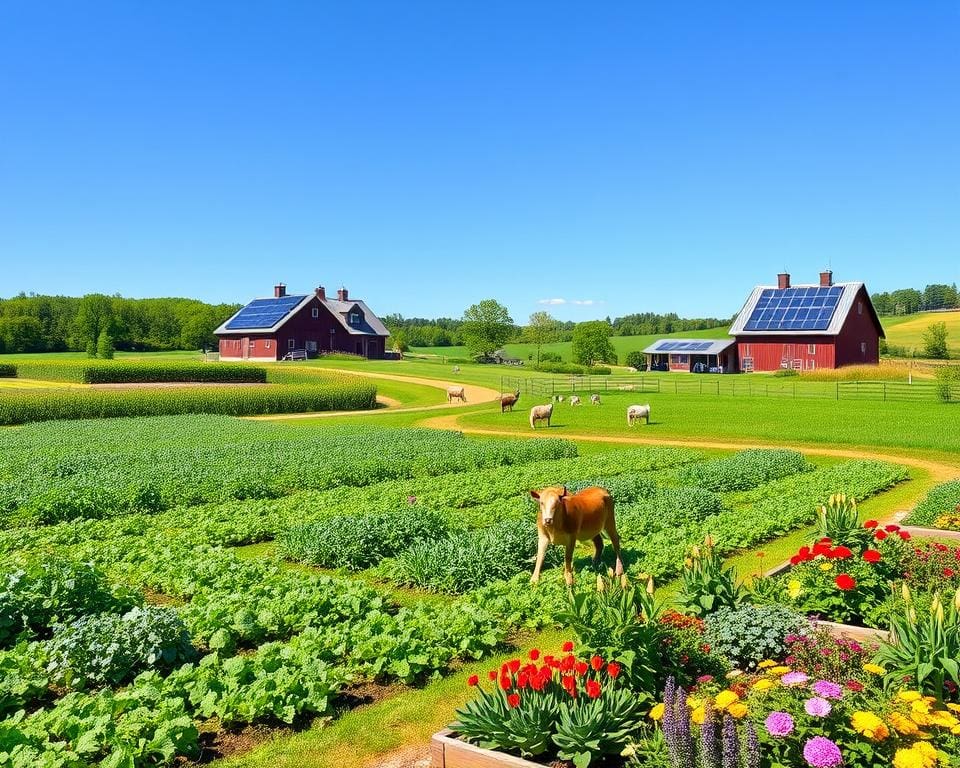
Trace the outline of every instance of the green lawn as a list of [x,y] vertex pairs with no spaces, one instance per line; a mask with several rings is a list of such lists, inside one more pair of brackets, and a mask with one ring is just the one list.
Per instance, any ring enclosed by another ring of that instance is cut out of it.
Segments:
[[943,322],[948,330],[947,343],[951,357],[960,357],[960,311],[953,312],[928,312],[902,316],[880,318],[886,333],[886,339],[889,345],[904,347],[908,350],[916,350],[917,354],[922,356],[923,345],[922,334],[930,325]]

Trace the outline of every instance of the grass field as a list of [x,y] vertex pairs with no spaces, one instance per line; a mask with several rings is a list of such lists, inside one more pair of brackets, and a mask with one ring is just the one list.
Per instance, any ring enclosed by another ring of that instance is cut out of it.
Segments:
[[881,319],[886,333],[886,339],[889,345],[903,347],[909,350],[915,350],[918,355],[922,356],[923,345],[922,334],[931,325],[937,323],[945,323],[948,332],[947,341],[950,357],[960,357],[960,310],[949,312],[930,312],[894,317],[886,317]]

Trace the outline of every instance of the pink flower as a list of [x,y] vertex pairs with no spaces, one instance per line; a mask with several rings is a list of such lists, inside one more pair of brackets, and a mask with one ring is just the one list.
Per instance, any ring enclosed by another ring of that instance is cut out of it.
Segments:
[[826,680],[819,680],[812,685],[812,689],[817,696],[826,699],[831,699],[838,700],[842,698],[843,692],[841,686],[834,682]]
[[785,737],[794,731],[794,722],[792,718],[788,713],[779,711],[769,713],[765,721],[765,725],[766,729],[770,735],[779,738]]
[[823,698],[817,697],[813,697],[805,701],[805,710],[809,715],[817,717],[826,717],[831,713],[832,709],[830,702]]
[[843,763],[842,753],[836,743],[822,736],[815,736],[807,741],[804,747],[803,754],[807,763],[814,768],[835,768]]

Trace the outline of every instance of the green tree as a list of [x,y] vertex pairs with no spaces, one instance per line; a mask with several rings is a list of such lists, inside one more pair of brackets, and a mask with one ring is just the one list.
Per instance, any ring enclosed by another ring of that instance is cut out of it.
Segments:
[[464,313],[461,331],[465,344],[473,355],[480,356],[489,355],[504,345],[514,332],[513,321],[506,307],[493,299],[486,299],[469,307]]
[[572,347],[573,362],[584,365],[590,365],[594,363],[616,363],[616,352],[610,340],[612,330],[611,325],[604,321],[590,321],[577,324],[573,332]]
[[101,334],[104,330],[110,331],[113,320],[113,302],[111,298],[103,294],[87,294],[80,300],[74,325],[74,330],[77,348],[86,348],[89,354],[90,348],[95,346]]
[[402,330],[397,330],[391,333],[391,341],[393,350],[402,353],[409,351],[409,344],[407,340],[407,336],[405,331],[401,329]]
[[523,336],[525,340],[536,345],[536,362],[538,366],[541,361],[541,346],[557,340],[559,329],[559,322],[544,310],[530,314],[528,324],[524,330]]
[[113,359],[114,355],[114,344],[112,338],[106,329],[103,329],[98,337],[96,350],[97,356],[103,359]]
[[926,357],[938,359],[946,359],[948,356],[947,337],[948,333],[945,322],[931,324],[922,334],[922,339],[924,347],[924,353]]

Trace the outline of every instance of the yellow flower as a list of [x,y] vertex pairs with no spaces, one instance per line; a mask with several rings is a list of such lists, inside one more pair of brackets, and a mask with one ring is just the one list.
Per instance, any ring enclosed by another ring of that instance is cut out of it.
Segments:
[[747,714],[748,710],[747,706],[741,702],[735,702],[727,707],[727,712],[733,717],[737,719],[743,718]]
[[933,763],[928,763],[923,754],[913,748],[907,749],[900,748],[896,752],[893,762],[894,768],[932,768]]
[[660,721],[663,716],[665,708],[665,704],[661,702],[655,705],[651,710],[648,716],[655,721]]
[[901,735],[915,735],[919,733],[919,727],[912,720],[897,712],[894,712],[889,715],[889,721],[892,727]]
[[864,670],[873,674],[880,675],[885,674],[886,671],[885,668],[879,665],[871,663],[866,663],[862,666]]
[[793,579],[788,584],[788,594],[791,599],[796,599],[802,592],[802,586],[800,581]]
[[853,714],[851,718],[851,724],[854,730],[872,740],[881,741],[889,736],[889,731],[886,725],[878,716],[871,712],[859,711]]
[[773,687],[774,683],[770,680],[766,678],[763,678],[756,681],[752,686],[752,690],[761,692],[769,689]]
[[696,708],[702,705],[702,700],[698,698],[691,696],[687,696],[687,705],[691,710]]
[[917,713],[926,715],[930,713],[932,704],[924,699],[911,702],[911,711]]
[[790,668],[787,666],[780,665],[772,667],[768,670],[769,674],[777,676],[783,675],[789,672]]
[[691,715],[691,721],[696,724],[699,725],[703,723],[705,718],[705,708],[701,705],[694,709]]
[[929,723],[936,726],[946,728],[952,728],[958,725],[958,721],[956,717],[949,712],[940,710],[942,711],[935,711],[929,715]]
[[758,668],[763,669],[775,666],[776,662],[768,659],[762,661],[758,664]]
[[833,566],[833,562],[823,562],[819,567],[821,571],[827,571],[832,570]]
[[960,712],[960,704],[952,703],[947,703],[947,705],[946,705],[948,709],[954,712]]
[[922,697],[920,693],[916,691],[899,691],[897,696],[901,701],[908,702],[913,702],[921,699]]
[[728,690],[724,690],[717,695],[715,701],[715,707],[717,711],[722,711],[735,702],[739,701],[739,696],[735,692]]

